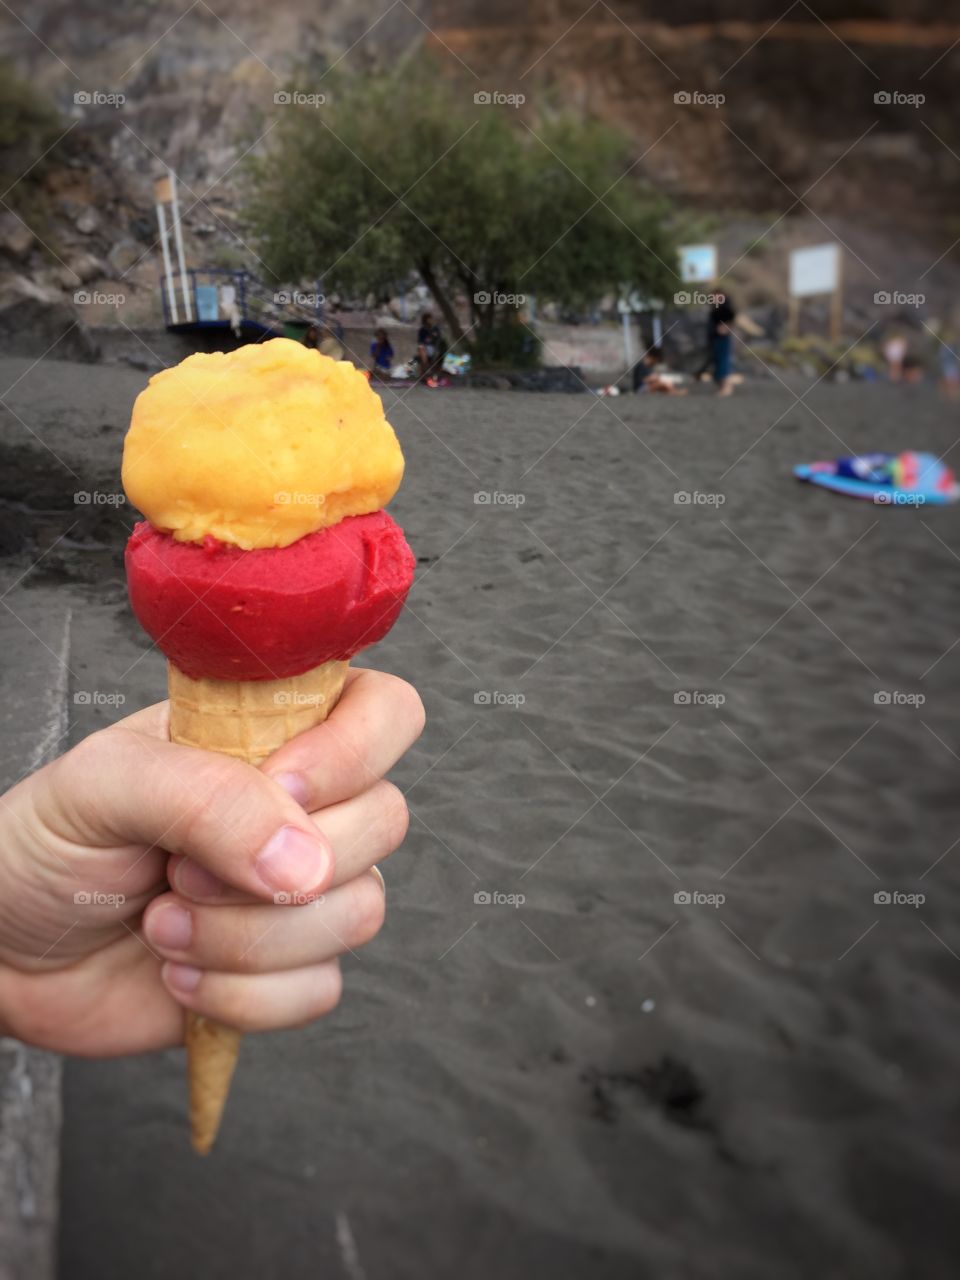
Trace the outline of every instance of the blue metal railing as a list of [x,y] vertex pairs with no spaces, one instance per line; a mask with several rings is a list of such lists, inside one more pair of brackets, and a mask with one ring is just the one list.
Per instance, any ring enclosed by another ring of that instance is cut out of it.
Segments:
[[308,324],[323,319],[323,297],[319,290],[311,296],[311,305],[305,305],[299,301],[301,295],[294,292],[273,292],[252,273],[244,269],[205,267],[187,269],[185,276],[189,311],[184,298],[184,278],[179,271],[173,273],[169,282],[161,276],[160,291],[165,325],[169,328],[229,328],[237,325],[263,333],[281,333],[285,324]]

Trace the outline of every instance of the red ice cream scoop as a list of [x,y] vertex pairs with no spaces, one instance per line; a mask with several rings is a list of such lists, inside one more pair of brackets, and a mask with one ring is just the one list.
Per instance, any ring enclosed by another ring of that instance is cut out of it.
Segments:
[[168,659],[188,677],[237,681],[282,679],[297,676],[327,661],[346,660],[387,633],[396,620],[412,583],[416,562],[400,528],[383,510],[371,514],[349,517],[283,547],[245,550],[208,538],[204,543],[180,542],[144,521],[137,524],[128,542],[125,557],[129,596],[136,618]]

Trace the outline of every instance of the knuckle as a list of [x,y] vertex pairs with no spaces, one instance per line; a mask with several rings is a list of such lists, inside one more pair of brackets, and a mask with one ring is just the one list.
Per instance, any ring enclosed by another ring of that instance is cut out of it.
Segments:
[[298,1013],[290,1018],[286,1025],[297,1028],[305,1027],[330,1014],[340,1002],[343,987],[342,976],[338,962],[334,961],[318,967],[311,973],[308,986],[300,995]]
[[381,818],[387,851],[392,852],[400,846],[405,838],[409,827],[409,810],[405,796],[394,783],[384,782],[381,786],[381,793],[378,798],[381,811]]
[[268,1017],[269,1007],[256,997],[254,993],[246,989],[246,983],[240,984],[234,981],[220,982],[211,1005],[213,1006],[207,1016],[212,1017],[244,1033],[253,1033],[271,1025]]
[[343,989],[343,980],[339,963],[335,962],[321,966],[316,972],[316,979],[311,998],[311,1009],[310,1020],[324,1016],[334,1010],[340,1002]]
[[372,874],[365,874],[356,880],[351,892],[349,937],[352,945],[360,946],[366,944],[374,938],[383,926],[386,911],[385,896]]
[[425,709],[420,695],[413,685],[397,677],[393,677],[394,683],[394,694],[398,702],[398,709],[403,720],[409,727],[413,740],[418,739],[425,725],[426,717]]
[[232,909],[214,908],[216,915],[208,918],[207,923],[214,922],[222,932],[216,948],[216,966],[224,971],[247,975],[262,972],[265,966],[265,952],[259,944],[269,930],[264,925],[255,908],[241,908]]
[[121,769],[123,758],[143,749],[137,734],[122,727],[112,727],[91,734],[49,765],[50,794],[56,799],[55,809],[61,821],[71,828],[78,822],[85,828],[97,828],[103,816],[105,781],[128,771]]
[[[90,734],[55,761],[52,767],[62,779],[72,782],[76,780],[82,784],[84,780],[108,773],[116,763],[119,757],[140,745],[136,734],[121,727],[115,727]],[[81,793],[88,789],[81,786]]]
[[244,827],[238,820],[238,813],[251,813],[251,783],[246,768],[235,761],[204,752],[202,758],[195,762],[188,775],[179,776],[176,783],[180,813],[178,824],[181,843],[188,854],[203,854],[219,847],[225,835],[233,842]]

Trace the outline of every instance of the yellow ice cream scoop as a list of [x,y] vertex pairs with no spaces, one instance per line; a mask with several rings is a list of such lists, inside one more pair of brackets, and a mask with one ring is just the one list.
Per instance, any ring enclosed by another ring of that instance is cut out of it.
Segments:
[[201,541],[208,535],[243,548],[282,547],[348,516],[371,513],[388,504],[400,484],[404,465],[399,443],[367,378],[349,362],[334,360],[289,339],[279,338],[226,353],[197,354],[154,376],[136,401],[124,449],[122,479],[128,498],[156,528],[181,541]]

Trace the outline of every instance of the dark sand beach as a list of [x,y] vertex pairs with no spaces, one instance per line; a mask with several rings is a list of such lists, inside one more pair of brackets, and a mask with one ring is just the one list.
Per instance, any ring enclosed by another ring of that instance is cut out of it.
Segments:
[[[876,386],[783,386],[772,378],[727,401],[421,390],[384,396],[409,464],[394,511],[420,560],[410,606],[386,643],[363,658],[412,680],[427,704],[428,730],[396,772],[413,814],[407,844],[385,867],[389,913],[382,936],[345,964],[346,994],[335,1015],[308,1030],[246,1040],[219,1145],[206,1163],[187,1144],[182,1054],[66,1065],[60,1260],[63,1277],[344,1277],[348,1280],[648,1278],[652,1280],[893,1280],[955,1276],[959,1241],[956,1078],[960,1044],[960,734],[958,728],[960,510],[878,508],[796,484],[793,463],[872,449],[953,449],[960,426],[929,389]],[[74,504],[74,492],[117,493],[121,435],[144,374],[128,369],[3,359],[10,412],[2,415],[3,500],[33,510],[37,540],[0,559],[8,634],[28,622],[39,643],[56,648],[69,609],[71,689],[123,694],[124,706],[70,704],[72,741],[164,694],[164,666],[128,614],[119,555],[132,512],[104,501]]]

